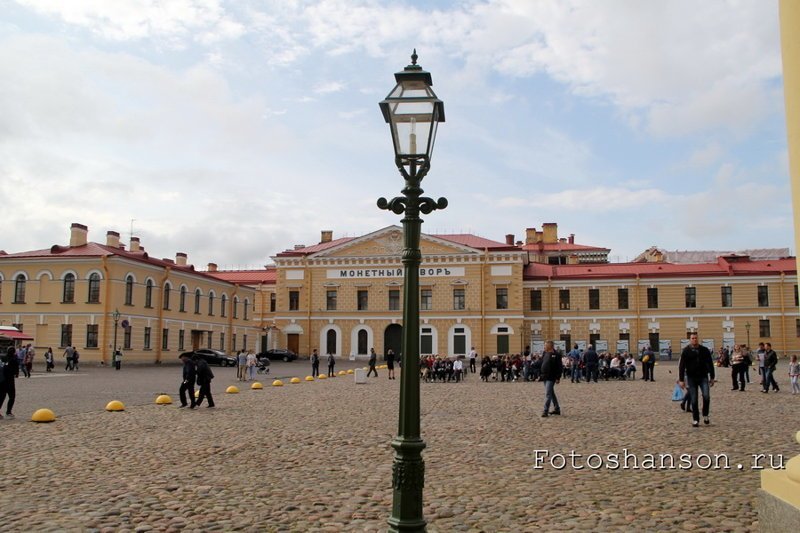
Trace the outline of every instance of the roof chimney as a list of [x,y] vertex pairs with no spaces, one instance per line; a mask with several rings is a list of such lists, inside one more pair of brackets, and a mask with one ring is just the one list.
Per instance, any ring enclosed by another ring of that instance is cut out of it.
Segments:
[[526,228],[525,233],[525,244],[533,244],[537,242],[536,237],[537,232],[535,228]]
[[182,252],[177,252],[175,261],[176,265],[181,266],[186,266],[187,264],[187,259],[188,257],[186,253]]
[[88,240],[88,227],[79,223],[72,223],[71,226],[70,247],[74,247],[83,246],[87,244]]
[[305,245],[303,244],[295,244],[294,246],[294,250],[297,250],[305,248]]
[[507,234],[506,237],[506,244],[512,246],[514,245],[514,234]]
[[332,240],[333,235],[333,231],[329,230],[322,230],[321,233],[321,237],[320,244],[325,243],[331,242]]
[[209,273],[210,272],[217,272],[218,266],[216,263],[208,263],[207,268]]
[[568,243],[570,244],[574,244],[574,239],[575,235],[574,234],[570,234],[568,239]]
[[107,231],[106,244],[108,247],[117,248],[121,247],[119,242],[120,234],[115,231]]
[[133,235],[130,239],[129,248],[131,252],[139,252],[141,247],[140,246],[140,238],[138,237],[133,237]]
[[542,225],[543,229],[543,242],[546,244],[558,243],[557,223],[545,223]]

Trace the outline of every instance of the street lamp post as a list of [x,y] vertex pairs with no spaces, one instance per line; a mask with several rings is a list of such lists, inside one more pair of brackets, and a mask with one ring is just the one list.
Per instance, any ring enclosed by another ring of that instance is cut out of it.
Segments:
[[746,322],[745,326],[747,337],[747,346],[749,350],[750,344],[750,331],[751,325],[748,320],[748,322]]
[[428,172],[438,123],[445,120],[443,102],[433,93],[431,75],[416,64],[417,55],[414,49],[411,64],[395,74],[396,86],[380,104],[385,121],[390,125],[395,155],[395,164],[406,182],[401,195],[392,199],[380,198],[377,203],[380,209],[389,210],[398,215],[403,214],[404,246],[402,261],[404,268],[404,295],[401,381],[400,386],[398,434],[391,444],[395,451],[392,473],[393,501],[392,514],[388,521],[390,532],[425,531],[426,522],[423,517],[424,462],[420,454],[426,446],[420,434],[419,348],[419,268],[421,261],[420,241],[422,220],[419,215],[447,207],[446,198],[433,199],[422,196],[421,181]]
[[119,320],[121,315],[117,308],[112,314],[112,318],[114,322],[114,336],[113,343],[112,360],[115,367],[116,367],[118,362],[117,351],[117,333]]

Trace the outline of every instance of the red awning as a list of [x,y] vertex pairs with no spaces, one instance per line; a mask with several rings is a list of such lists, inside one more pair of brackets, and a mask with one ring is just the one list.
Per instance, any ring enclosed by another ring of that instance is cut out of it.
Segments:
[[34,338],[22,332],[11,330],[0,330],[0,337],[3,337],[15,340],[32,340]]

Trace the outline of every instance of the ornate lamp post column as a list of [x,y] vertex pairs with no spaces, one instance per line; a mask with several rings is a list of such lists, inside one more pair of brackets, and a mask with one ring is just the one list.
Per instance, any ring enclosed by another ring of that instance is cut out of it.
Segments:
[[117,359],[117,341],[118,325],[121,314],[116,308],[112,314],[112,318],[114,322],[114,335],[113,340],[112,361],[112,365],[116,365]]
[[426,446],[420,435],[419,354],[419,267],[421,262],[420,241],[422,220],[419,215],[447,207],[446,198],[433,199],[422,196],[421,182],[428,171],[438,123],[445,120],[443,102],[433,93],[431,75],[416,64],[417,55],[414,49],[411,64],[395,75],[397,85],[380,104],[383,115],[391,130],[395,155],[395,164],[406,182],[401,196],[390,199],[380,198],[377,203],[379,208],[405,215],[402,221],[404,232],[404,249],[402,257],[404,268],[404,295],[401,381],[400,386],[398,435],[391,443],[395,451],[393,467],[393,510],[388,522],[391,532],[425,531],[426,522],[423,517],[424,462],[420,454]]

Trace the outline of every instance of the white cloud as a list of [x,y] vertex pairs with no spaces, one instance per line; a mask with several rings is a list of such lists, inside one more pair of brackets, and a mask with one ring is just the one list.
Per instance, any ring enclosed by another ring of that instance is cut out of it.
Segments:
[[328,81],[319,83],[314,87],[313,92],[317,94],[327,94],[339,92],[343,90],[345,86],[344,84],[338,81]]
[[720,143],[716,141],[712,141],[706,145],[694,151],[690,156],[689,161],[689,166],[697,168],[704,168],[709,166],[718,161],[719,158],[723,155],[724,151]]

